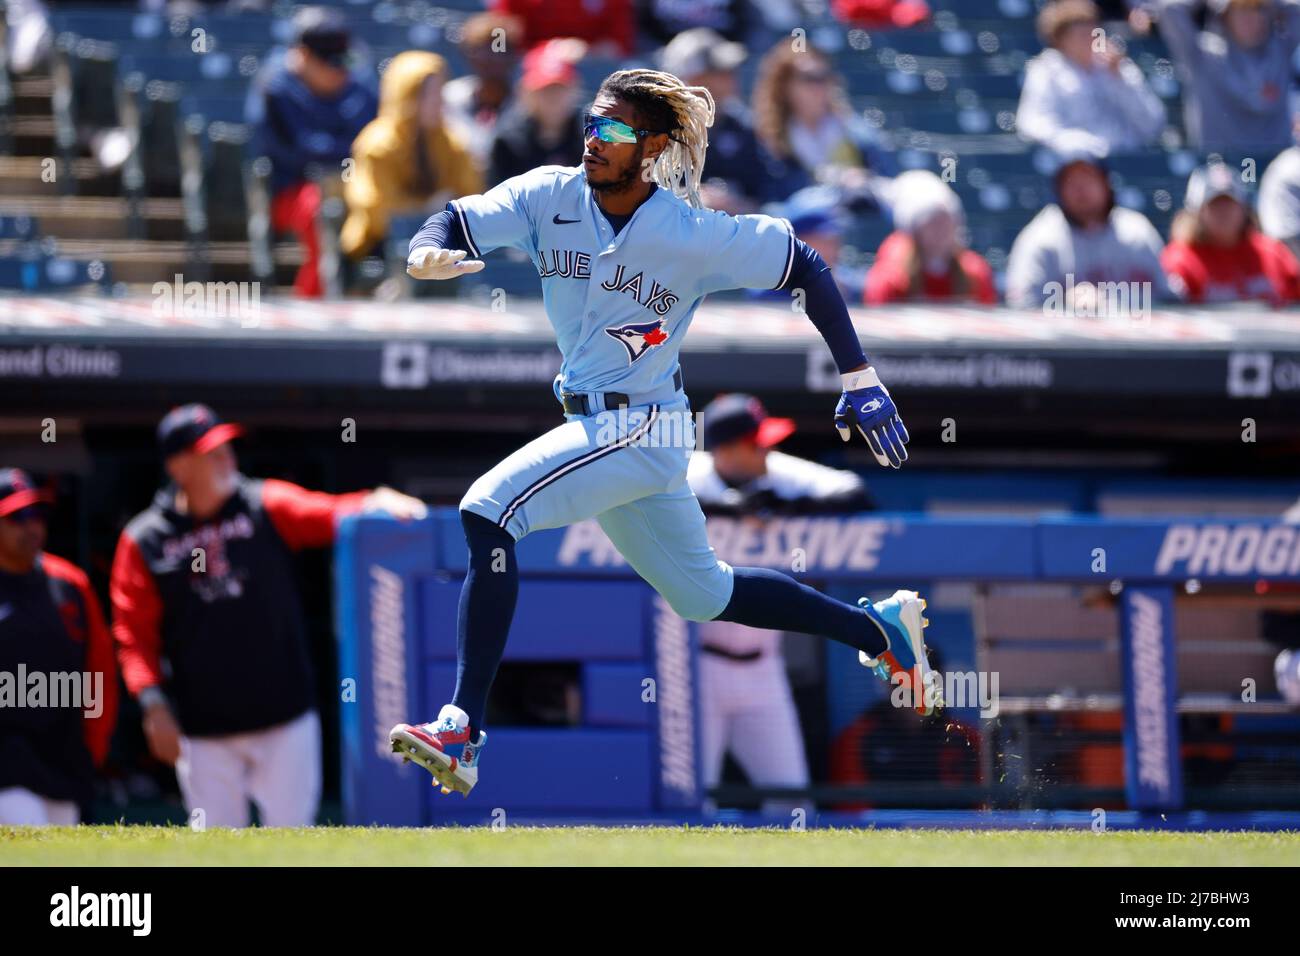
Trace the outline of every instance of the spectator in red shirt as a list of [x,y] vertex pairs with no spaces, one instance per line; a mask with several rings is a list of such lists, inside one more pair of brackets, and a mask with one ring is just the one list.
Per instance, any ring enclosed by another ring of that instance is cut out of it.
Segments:
[[238,426],[221,422],[210,408],[194,404],[174,409],[161,421],[157,437],[171,483],[157,493],[151,506],[130,521],[120,538],[111,575],[114,632],[126,687],[140,702],[146,739],[155,758],[174,767],[189,813],[202,812],[204,826],[248,826],[250,800],[257,805],[263,826],[305,826],[314,822],[320,790],[320,735],[304,621],[291,556],[294,550],[331,545],[339,518],[361,510],[382,510],[402,519],[424,516],[423,503],[387,488],[341,495],[310,491],[285,481],[249,479],[240,473],[229,442],[243,432]]
[[894,180],[890,191],[895,230],[882,242],[873,265],[867,275],[863,298],[867,304],[928,300],[967,301],[993,305],[997,298],[991,269],[982,256],[964,246],[961,234],[964,228],[964,213],[958,195],[936,175],[923,169],[902,173]]
[[76,825],[92,796],[94,769],[105,762],[117,710],[117,682],[111,639],[98,601],[85,574],[70,563],[44,551],[50,495],[37,489],[24,471],[0,468],[0,825]]
[[1182,211],[1177,215],[1171,228],[1171,240],[1162,253],[1161,261],[1172,287],[1191,303],[1206,303],[1263,300],[1275,306],[1300,301],[1300,264],[1284,244],[1262,233],[1249,206],[1246,191],[1235,171],[1220,162],[1192,171]]
[[592,55],[602,57],[630,56],[635,52],[636,42],[635,16],[631,0],[491,0],[490,9],[498,13],[515,16],[524,23],[524,44],[529,49],[548,39],[574,37],[586,41],[592,48]]

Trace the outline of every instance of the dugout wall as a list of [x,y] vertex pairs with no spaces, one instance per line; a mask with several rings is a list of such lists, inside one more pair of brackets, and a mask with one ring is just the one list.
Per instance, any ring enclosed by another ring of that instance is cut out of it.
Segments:
[[[426,773],[390,754],[386,733],[397,721],[432,719],[454,688],[456,602],[465,565],[464,545],[455,509],[442,509],[425,521],[405,524],[374,517],[349,518],[342,526],[336,555],[344,816],[350,824],[428,825],[443,822],[489,823],[502,812],[518,819],[656,819],[693,814],[703,802],[692,729],[698,694],[694,632],[631,572],[594,522],[529,535],[518,548],[523,582],[506,662],[577,662],[581,690],[576,722],[564,727],[489,726],[493,771],[468,799],[439,796]],[[1185,806],[1178,715],[1205,709],[1283,715],[1282,748],[1293,760],[1300,736],[1266,673],[1235,674],[1230,654],[1215,695],[1181,693],[1174,603],[1192,579],[1201,587],[1300,581],[1300,527],[1259,521],[1116,521],[1092,518],[1026,519],[944,519],[875,513],[860,516],[710,522],[710,536],[720,556],[732,563],[789,568],[794,554],[807,577],[853,587],[931,587],[942,581],[1091,584],[1114,590],[1117,640],[1080,648],[1084,654],[1119,653],[1121,681],[1111,701],[1102,693],[1075,702],[1047,701],[1040,708],[1112,709],[1123,713],[1124,801],[1133,810],[1177,810]],[[1032,711],[1036,701],[1004,685],[1001,700],[1012,714]],[[827,676],[856,678],[856,661],[839,656]],[[1259,685],[1250,702],[1233,695],[1244,679]]]

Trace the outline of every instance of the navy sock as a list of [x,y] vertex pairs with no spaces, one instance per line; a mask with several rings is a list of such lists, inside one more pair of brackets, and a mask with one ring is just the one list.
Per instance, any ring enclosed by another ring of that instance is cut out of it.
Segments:
[[866,652],[871,657],[879,656],[887,647],[886,639],[864,609],[839,601],[803,584],[786,574],[766,569],[735,567],[734,572],[734,590],[730,601],[716,619],[764,629],[799,632],[829,638]]
[[461,519],[469,549],[469,564],[459,601],[457,635],[458,658],[457,683],[452,703],[468,714],[471,740],[475,740],[482,722],[489,691],[505,648],[518,594],[518,571],[513,537],[490,520],[468,511],[460,511]]

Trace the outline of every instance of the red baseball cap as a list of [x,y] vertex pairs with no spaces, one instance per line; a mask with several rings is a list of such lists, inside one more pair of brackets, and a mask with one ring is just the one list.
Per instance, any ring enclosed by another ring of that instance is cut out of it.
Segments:
[[550,85],[576,85],[579,78],[572,59],[573,41],[561,38],[546,41],[528,52],[523,60],[523,69],[520,85],[524,90],[535,91]]
[[21,469],[16,468],[0,469],[0,517],[4,517],[35,505],[50,505],[54,499],[52,493],[37,488],[29,475]]
[[770,417],[759,399],[751,395],[735,393],[721,395],[703,409],[702,424],[706,449],[743,438],[752,438],[760,447],[771,448],[788,438],[796,429],[793,419]]
[[236,424],[222,422],[210,407],[196,402],[172,409],[159,424],[156,435],[164,459],[184,451],[205,453],[244,434],[244,429]]

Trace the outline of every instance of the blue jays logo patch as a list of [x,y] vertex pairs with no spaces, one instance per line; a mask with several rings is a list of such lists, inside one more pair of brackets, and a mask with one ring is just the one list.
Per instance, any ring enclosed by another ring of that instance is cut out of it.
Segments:
[[668,340],[668,334],[664,329],[662,320],[650,322],[629,324],[605,329],[606,333],[620,342],[628,352],[629,366],[653,348]]

